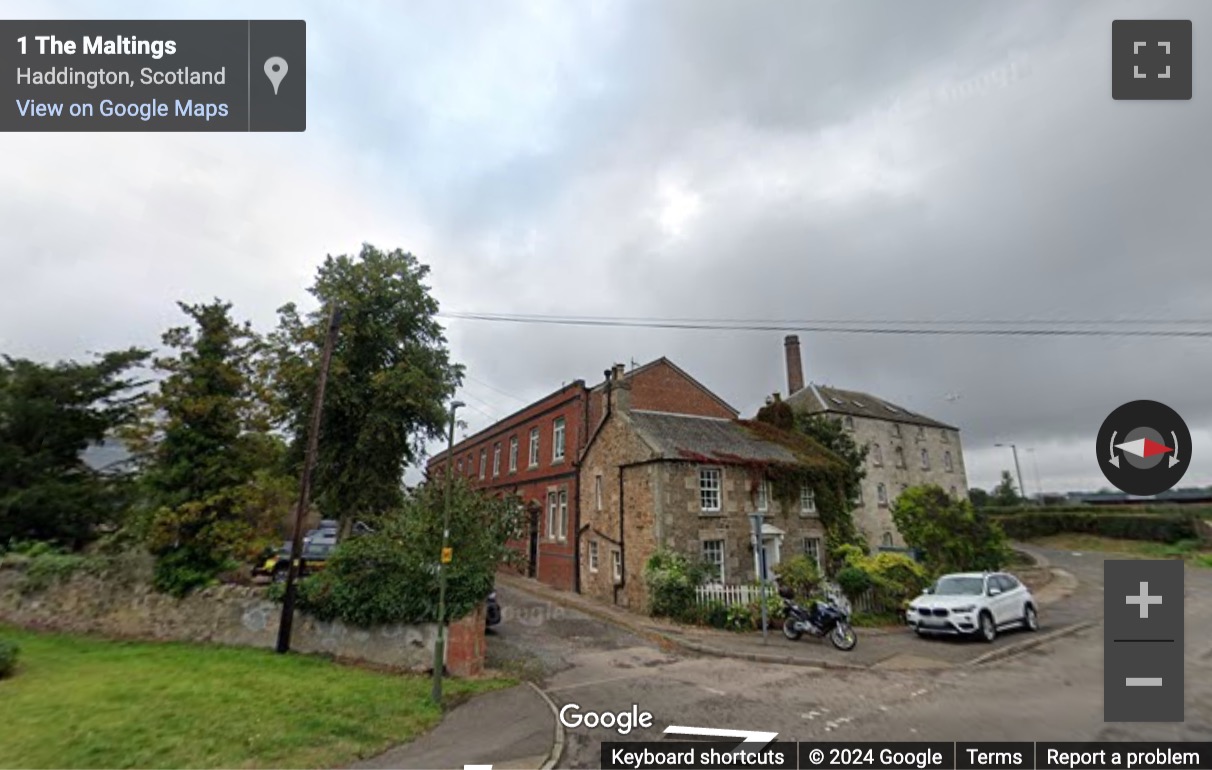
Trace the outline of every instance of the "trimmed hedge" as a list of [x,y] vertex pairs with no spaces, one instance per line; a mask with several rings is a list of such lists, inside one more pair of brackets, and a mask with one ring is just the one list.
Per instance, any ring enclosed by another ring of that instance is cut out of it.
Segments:
[[1036,511],[994,516],[994,520],[999,524],[1008,537],[1019,540],[1025,540],[1063,533],[1089,534],[1118,539],[1127,539],[1170,543],[1198,537],[1195,517],[1189,513],[1109,512],[1105,511],[1036,509]]

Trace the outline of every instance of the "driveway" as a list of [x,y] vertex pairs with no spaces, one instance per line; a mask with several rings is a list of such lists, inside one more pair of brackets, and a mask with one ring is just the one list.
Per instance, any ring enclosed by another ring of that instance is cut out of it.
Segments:
[[[938,670],[825,670],[663,650],[656,642],[599,619],[506,586],[498,586],[507,621],[489,640],[489,663],[526,672],[545,688],[558,707],[575,703],[579,711],[625,711],[634,706],[653,714],[653,727],[621,735],[608,729],[569,729],[561,767],[599,767],[602,740],[660,740],[667,725],[771,730],[788,740],[974,740],[1212,740],[1212,570],[1187,569],[1187,723],[1178,724],[1106,724],[1102,722],[1102,629],[1098,626],[1000,662]],[[1042,551],[1054,566],[1070,571],[1084,582],[1077,592],[1047,609],[1045,621],[1057,625],[1081,619],[1101,620],[1103,555]],[[963,645],[903,636],[913,655],[941,658]],[[990,645],[970,644],[974,651],[989,651]]]

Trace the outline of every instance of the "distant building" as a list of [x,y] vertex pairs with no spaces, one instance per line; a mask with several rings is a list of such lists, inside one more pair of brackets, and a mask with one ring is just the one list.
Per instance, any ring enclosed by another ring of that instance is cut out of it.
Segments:
[[1143,497],[1120,492],[1074,492],[1066,494],[1065,499],[1071,503],[1094,505],[1171,505],[1194,504],[1204,505],[1212,503],[1212,488],[1177,488],[1153,496]]
[[785,400],[797,413],[818,414],[839,420],[860,446],[867,445],[866,474],[853,515],[856,525],[865,535],[871,547],[904,547],[904,542],[892,519],[890,507],[902,491],[911,486],[935,484],[956,498],[966,498],[969,491],[958,428],[914,412],[868,393],[811,383],[805,384],[798,335],[785,337],[785,357],[789,395]]
[[[454,445],[453,452],[455,472],[471,479],[480,489],[521,497],[529,517],[526,540],[512,544],[526,557],[529,575],[562,590],[577,590],[578,533],[582,531],[581,486],[586,482],[579,472],[581,456],[591,434],[607,413],[604,383],[590,389],[583,380],[577,380]],[[625,372],[623,365],[615,365],[606,378],[628,382],[636,404],[664,412],[728,418],[736,417],[737,411],[665,357]],[[449,458],[445,450],[430,459],[427,469],[430,479],[443,472]]]
[[[640,389],[616,368],[610,381],[599,388],[605,396],[603,419],[590,438],[581,465],[580,502],[583,532],[580,559],[581,590],[592,597],[637,611],[646,611],[648,596],[643,577],[646,562],[661,547],[708,562],[720,583],[745,584],[755,580],[764,561],[767,573],[783,559],[804,553],[821,562],[825,552],[825,535],[818,508],[818,489],[804,481],[792,495],[777,499],[767,474],[770,469],[811,466],[821,484],[840,485],[841,471],[837,458],[806,438],[725,414],[682,414],[641,408]],[[759,548],[755,548],[749,515],[758,512],[765,514]]]

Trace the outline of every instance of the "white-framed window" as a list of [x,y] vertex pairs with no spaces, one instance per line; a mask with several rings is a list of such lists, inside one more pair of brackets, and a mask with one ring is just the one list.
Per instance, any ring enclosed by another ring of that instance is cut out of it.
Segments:
[[853,432],[855,428],[853,417],[849,416],[845,416],[843,420],[843,425],[845,430]]
[[529,444],[529,461],[528,465],[531,469],[537,467],[539,463],[540,447],[540,432],[538,427],[534,427],[530,429]]
[[556,491],[552,490],[547,493],[547,539],[552,540],[556,539],[557,528],[558,496]]
[[930,464],[928,450],[923,447],[920,452],[921,469],[925,470],[929,470]]
[[875,467],[883,467],[883,455],[881,446],[877,443],[873,444],[871,452],[872,462]]
[[885,531],[882,537],[882,545],[885,547],[891,547],[894,545],[894,541],[893,536],[891,532]]
[[498,477],[500,474],[501,446],[499,442],[494,444],[493,451],[493,457],[492,474],[494,478]]
[[863,490],[861,485],[859,485],[857,491],[856,499],[855,504],[859,506],[864,505],[864,499]]
[[892,423],[892,437],[900,438],[902,434],[901,427],[899,423]]
[[461,474],[463,471],[464,464],[462,459],[460,458],[457,462],[457,472]]
[[822,568],[821,555],[821,539],[817,537],[805,537],[802,542],[804,555],[813,560],[817,566],[818,570]]
[[817,512],[815,496],[815,490],[807,483],[801,485],[801,497],[800,501],[802,514],[813,514]]
[[924,426],[918,426],[917,431],[916,437],[919,442],[925,440],[925,430]]
[[621,551],[617,549],[612,549],[612,560],[613,578],[616,583],[622,580],[622,558]]
[[567,491],[562,489],[559,493],[559,514],[558,525],[559,523],[558,538],[561,541],[567,541],[569,519],[568,502],[568,496]]
[[721,510],[721,482],[722,472],[720,468],[699,468],[700,504],[701,510],[707,512],[717,512]]
[[600,473],[595,476],[595,510],[599,511],[603,510],[603,478]]
[[895,457],[895,464],[897,468],[905,468],[906,465],[903,447],[897,446],[894,451]]
[[877,483],[877,501],[879,506],[884,507],[888,505],[887,489],[884,483]]
[[944,452],[944,467],[946,472],[953,472],[953,461],[951,452],[949,450]]
[[757,511],[761,512],[765,512],[769,510],[770,490],[770,482],[762,479],[757,486]]
[[710,569],[710,574],[708,579],[720,583],[724,583],[724,540],[720,539],[702,540],[702,560]]
[[509,456],[509,473],[516,473],[518,468],[518,456],[519,442],[518,437],[515,435],[510,437]]
[[599,546],[597,540],[595,539],[589,541],[589,569],[591,573],[597,573],[599,570]]
[[907,491],[908,485],[902,482],[899,486],[898,496],[903,493]]
[[553,462],[558,462],[564,459],[565,455],[565,418],[557,418],[554,423],[553,428]]
[[479,469],[478,476],[480,480],[484,480],[487,472],[487,449],[481,447],[479,461]]
[[944,429],[940,429],[940,435],[942,443],[950,443],[949,434],[948,430]]
[[953,485],[953,486],[950,487],[950,494],[952,498],[958,498],[957,487]]

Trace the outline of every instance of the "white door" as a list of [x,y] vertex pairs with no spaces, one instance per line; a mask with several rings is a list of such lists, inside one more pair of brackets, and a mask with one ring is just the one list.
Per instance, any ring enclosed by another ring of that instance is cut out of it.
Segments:
[[773,568],[780,562],[781,555],[780,538],[776,536],[763,536],[761,553],[764,557],[765,565],[765,572],[763,572],[759,553],[755,552],[755,574],[762,580],[772,580],[774,576]]

